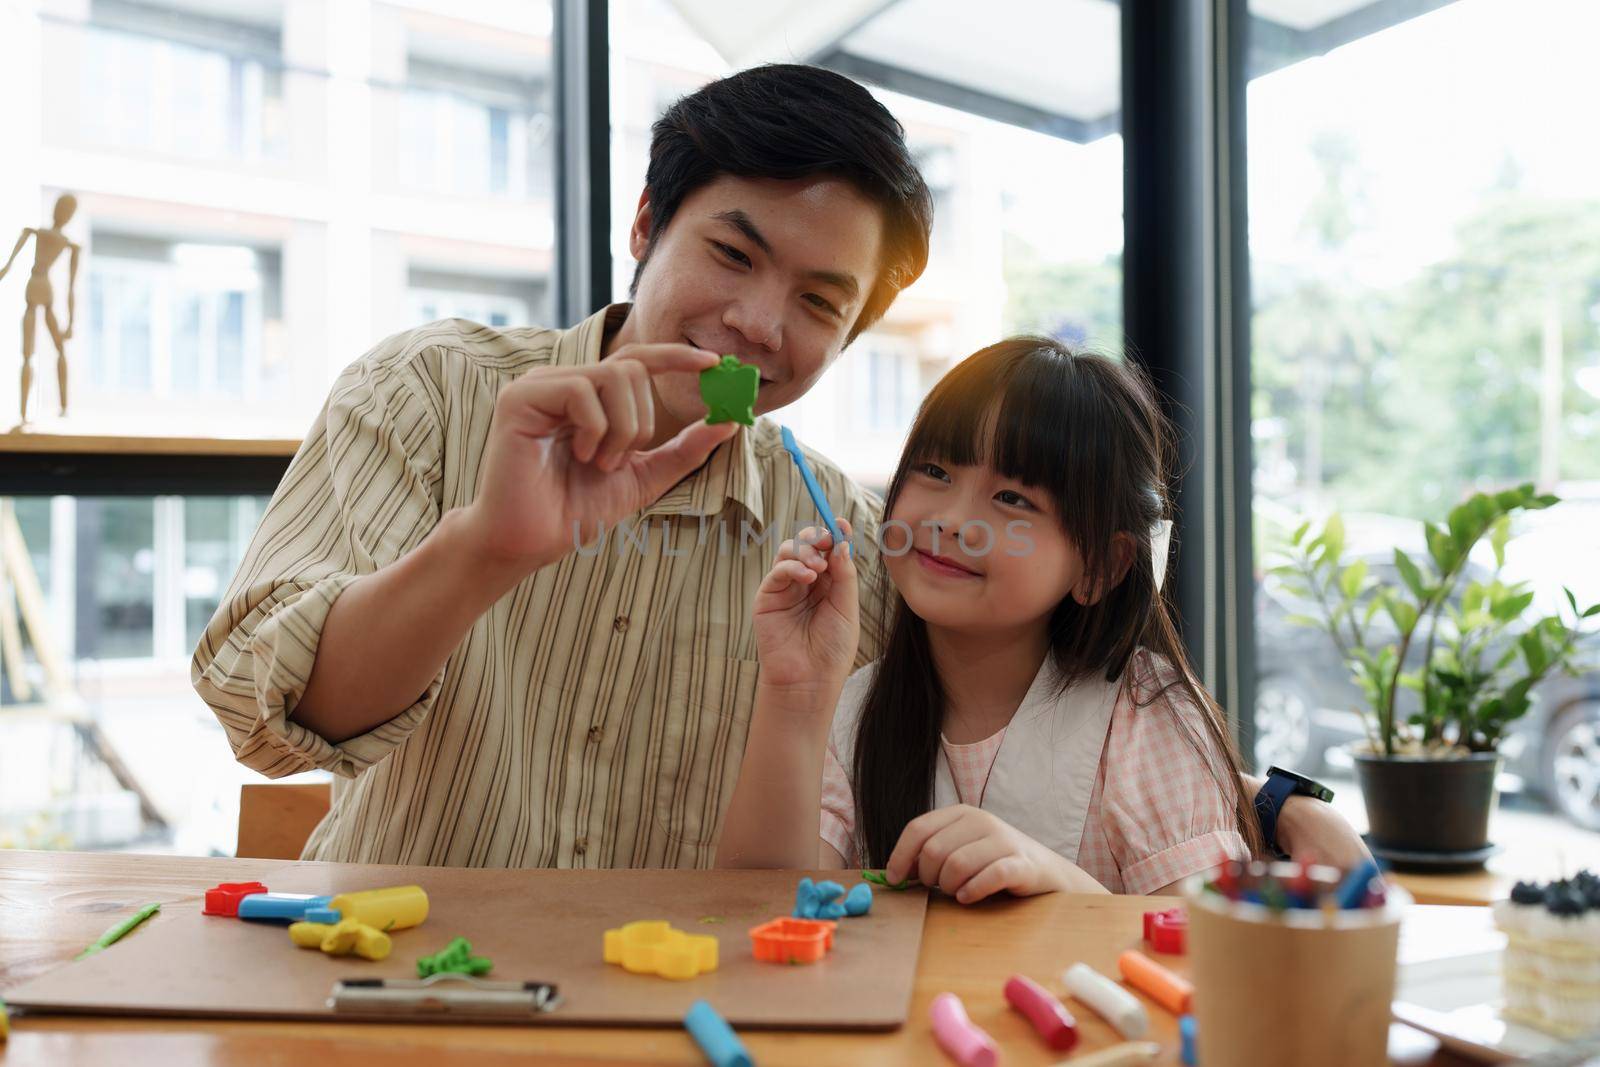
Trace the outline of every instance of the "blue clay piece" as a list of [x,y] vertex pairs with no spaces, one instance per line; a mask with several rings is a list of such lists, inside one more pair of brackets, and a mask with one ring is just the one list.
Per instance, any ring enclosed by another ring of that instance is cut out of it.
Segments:
[[843,886],[833,881],[815,883],[809,878],[803,878],[798,885],[794,913],[794,918],[813,919],[836,919],[845,916],[845,906],[837,900],[844,894]]
[[793,913],[793,918],[814,918],[817,904],[814,882],[808,877],[800,880],[797,889],[795,905]]
[[857,885],[850,890],[844,901],[844,910],[848,916],[857,917],[865,915],[870,911],[873,898],[871,886],[864,882]]

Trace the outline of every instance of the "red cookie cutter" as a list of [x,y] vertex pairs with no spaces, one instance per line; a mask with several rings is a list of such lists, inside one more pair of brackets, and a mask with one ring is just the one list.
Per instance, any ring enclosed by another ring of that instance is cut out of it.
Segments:
[[750,930],[755,960],[778,963],[810,963],[818,961],[831,949],[837,921],[815,920],[780,917]]
[[1185,954],[1186,948],[1187,914],[1182,908],[1174,908],[1163,911],[1143,913],[1144,938],[1157,952],[1178,955]]
[[268,893],[267,887],[259,882],[245,882],[243,883],[223,883],[211,889],[206,890],[203,914],[230,917],[237,917],[240,902],[244,896]]

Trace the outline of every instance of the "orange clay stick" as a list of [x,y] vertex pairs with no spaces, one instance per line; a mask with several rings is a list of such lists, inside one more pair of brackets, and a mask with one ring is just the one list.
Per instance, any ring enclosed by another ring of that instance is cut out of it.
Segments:
[[1150,997],[1170,1012],[1180,1015],[1190,1013],[1193,991],[1192,984],[1139,952],[1127,950],[1119,958],[1119,969],[1124,980]]

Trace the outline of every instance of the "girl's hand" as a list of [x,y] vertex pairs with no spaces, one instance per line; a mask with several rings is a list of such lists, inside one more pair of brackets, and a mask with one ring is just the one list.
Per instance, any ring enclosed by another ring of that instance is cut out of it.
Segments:
[[912,876],[930,888],[936,887],[964,904],[977,902],[1004,889],[1019,897],[1055,891],[1104,892],[1102,887],[1078,867],[990,813],[960,803],[929,812],[907,823],[884,871],[891,884]]
[[761,686],[778,691],[838,691],[854,659],[859,641],[858,579],[848,544],[851,531],[848,522],[838,520],[845,542],[835,546],[827,529],[807,528],[798,539],[783,542],[772,568],[760,586],[753,605],[753,622],[761,668]]

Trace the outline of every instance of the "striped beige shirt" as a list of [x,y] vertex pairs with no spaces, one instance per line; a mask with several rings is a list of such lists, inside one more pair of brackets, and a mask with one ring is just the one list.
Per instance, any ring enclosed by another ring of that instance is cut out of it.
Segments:
[[[708,866],[742,756],[759,670],[751,621],[752,599],[782,540],[819,521],[773,421],[763,418],[715,451],[705,465],[633,519],[521,582],[477,621],[417,703],[367,733],[334,745],[289,718],[308,681],[329,607],[345,587],[415,548],[446,510],[471,503],[497,392],[520,373],[539,366],[593,364],[628,310],[619,304],[568,330],[498,330],[458,320],[439,322],[389,338],[342,373],[267,509],[224,600],[199,643],[192,665],[193,684],[223,724],[237,759],[271,778],[319,767],[336,773],[333,807],[306,845],[305,859],[498,867]],[[875,548],[879,502],[818,455],[807,456],[833,508],[855,526],[864,585],[862,637],[856,667],[880,655],[887,581]]]

